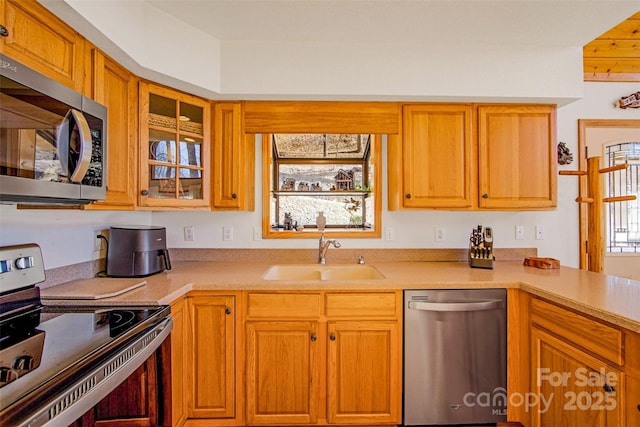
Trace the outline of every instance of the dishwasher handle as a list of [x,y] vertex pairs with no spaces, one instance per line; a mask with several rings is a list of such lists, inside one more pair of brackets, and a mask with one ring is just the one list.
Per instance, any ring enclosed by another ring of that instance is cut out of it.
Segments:
[[495,309],[500,307],[502,300],[489,300],[485,301],[476,301],[454,302],[436,302],[410,301],[407,308],[412,309],[426,311],[449,312],[483,311]]

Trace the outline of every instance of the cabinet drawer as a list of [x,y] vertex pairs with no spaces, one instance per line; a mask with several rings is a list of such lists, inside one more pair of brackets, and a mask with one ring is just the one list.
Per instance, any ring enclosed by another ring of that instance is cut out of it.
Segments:
[[247,297],[247,317],[252,318],[317,318],[320,314],[320,293],[249,293]]
[[396,292],[382,292],[380,293],[327,293],[325,296],[325,314],[329,317],[361,317],[365,316],[386,317],[395,317],[398,309],[397,304]]
[[597,355],[618,365],[623,365],[623,332],[600,322],[574,312],[564,309],[552,304],[533,298],[530,307],[532,322],[565,339]]

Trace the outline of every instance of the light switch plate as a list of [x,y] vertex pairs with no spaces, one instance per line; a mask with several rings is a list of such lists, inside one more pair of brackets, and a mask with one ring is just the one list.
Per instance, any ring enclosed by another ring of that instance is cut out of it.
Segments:
[[223,241],[233,241],[234,237],[234,233],[233,226],[223,226]]

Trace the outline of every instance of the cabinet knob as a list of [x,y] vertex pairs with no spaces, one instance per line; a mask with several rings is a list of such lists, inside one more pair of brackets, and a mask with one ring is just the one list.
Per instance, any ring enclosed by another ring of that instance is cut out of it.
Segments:
[[149,194],[148,190],[144,189],[146,190],[142,190],[141,193],[141,195],[146,196]]
[[603,386],[605,393],[613,393],[615,392],[615,388],[614,387],[610,385],[605,383]]
[[231,199],[236,199],[237,198],[237,194],[236,193],[232,193],[231,197],[233,198]]
[[336,336],[332,334],[332,336],[331,334],[329,338],[331,341],[335,341],[336,340]]
[[482,198],[487,199],[489,198],[489,195],[486,193],[485,192],[482,196]]
[[8,37],[9,36],[9,32],[7,28],[5,26],[1,25],[0,26],[0,36],[4,37]]
[[225,314],[227,315],[231,314],[231,309],[227,307],[225,310]]
[[317,336],[314,334],[312,334],[310,338],[312,342],[313,341],[315,342],[317,340]]
[[412,197],[411,193],[408,193],[408,195],[407,193],[405,197],[408,199],[411,199]]

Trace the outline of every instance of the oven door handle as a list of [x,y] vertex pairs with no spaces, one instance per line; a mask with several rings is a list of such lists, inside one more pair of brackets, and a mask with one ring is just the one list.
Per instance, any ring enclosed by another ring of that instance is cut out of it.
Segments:
[[502,300],[488,300],[486,301],[450,302],[434,302],[412,301],[408,302],[408,308],[410,309],[426,311],[447,312],[483,311],[495,309],[500,307]]

